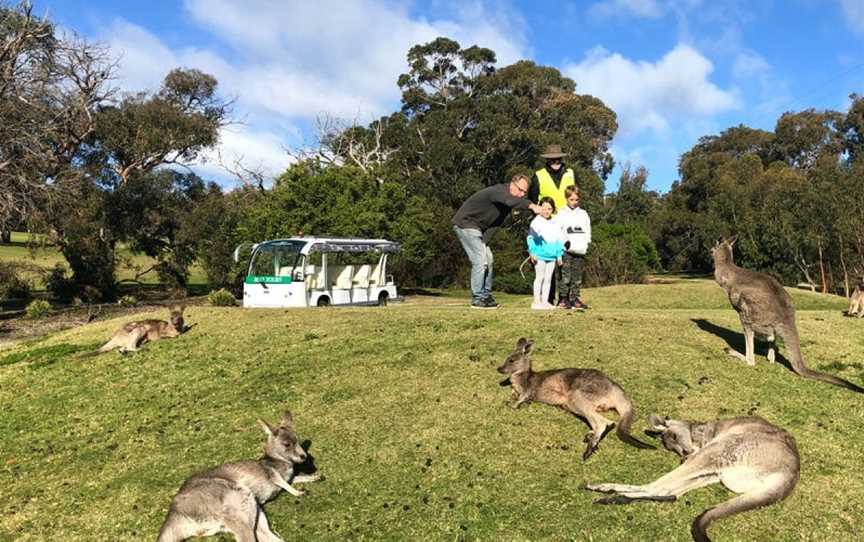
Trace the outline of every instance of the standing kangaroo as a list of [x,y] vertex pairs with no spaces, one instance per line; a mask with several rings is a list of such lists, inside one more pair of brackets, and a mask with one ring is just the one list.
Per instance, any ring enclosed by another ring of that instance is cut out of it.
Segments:
[[852,317],[856,316],[859,318],[864,318],[864,276],[861,276],[858,283],[851,296],[848,310],[846,311],[846,315]]
[[706,533],[709,523],[732,515],[779,502],[792,492],[800,476],[800,459],[795,440],[788,432],[758,417],[741,417],[703,423],[663,419],[653,414],[649,418],[650,429],[659,434],[664,446],[681,456],[683,464],[648,485],[607,484],[588,484],[585,489],[614,495],[594,501],[599,504],[627,504],[636,500],[672,501],[692,490],[719,482],[739,495],[702,513],[692,522],[691,533],[695,542],[711,542]]
[[84,354],[80,357],[92,356],[107,352],[117,348],[122,353],[137,351],[142,344],[148,341],[154,341],[166,338],[175,338],[185,331],[184,315],[185,305],[171,305],[169,309],[169,321],[154,319],[149,319],[130,322],[125,324],[116,331],[108,342],[96,351]]
[[282,542],[281,538],[270,530],[262,505],[284,490],[295,496],[300,496],[306,493],[293,487],[289,482],[298,483],[317,481],[323,478],[318,474],[293,476],[293,466],[306,460],[307,455],[300,444],[295,431],[291,413],[286,411],[278,427],[273,427],[265,421],[258,420],[267,435],[264,456],[256,461],[242,461],[224,464],[215,468],[192,476],[186,480],[172,501],[168,514],[160,531],[157,542],[170,542],[181,541],[191,537],[214,535],[221,532],[231,532],[238,542]]
[[620,417],[616,435],[624,442],[637,448],[654,449],[651,445],[642,442],[631,436],[630,429],[634,415],[632,403],[622,388],[603,373],[595,369],[569,368],[532,372],[530,354],[533,347],[533,341],[520,337],[513,352],[496,371],[510,375],[512,393],[508,405],[517,410],[522,404],[534,401],[559,407],[586,420],[592,429],[584,438],[587,446],[583,454],[583,460],[587,460],[597,449],[601,440],[616,425],[600,413],[615,409]]
[[744,361],[751,366],[755,365],[755,336],[765,337],[769,343],[768,359],[772,364],[775,360],[775,337],[781,337],[788,351],[790,364],[795,373],[802,377],[821,381],[849,389],[864,394],[864,389],[839,377],[812,370],[805,366],[801,351],[795,316],[795,312],[791,297],[777,280],[765,274],[739,267],[733,263],[732,249],[734,241],[720,240],[712,250],[715,270],[715,280],[726,292],[733,307],[738,313],[744,331],[746,355],[727,348],[728,354]]

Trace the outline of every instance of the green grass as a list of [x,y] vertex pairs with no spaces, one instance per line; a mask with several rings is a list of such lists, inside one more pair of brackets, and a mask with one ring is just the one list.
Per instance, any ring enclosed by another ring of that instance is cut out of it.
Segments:
[[[283,310],[189,307],[186,319],[198,325],[182,338],[150,344],[141,353],[78,359],[75,352],[96,348],[125,319],[96,323],[0,352],[0,488],[0,541],[154,540],[173,495],[189,474],[231,460],[258,457],[265,437],[254,421],[261,416],[275,422],[285,407],[293,409],[300,438],[312,440],[311,451],[327,481],[307,485],[311,495],[298,499],[284,493],[265,507],[272,527],[287,540],[469,540],[688,541],[690,521],[701,511],[732,496],[720,485],[693,491],[676,503],[643,503],[617,507],[591,505],[595,495],[579,489],[587,482],[646,483],[679,464],[671,452],[635,450],[609,435],[589,462],[580,461],[587,425],[562,411],[534,403],[515,412],[502,404],[509,394],[495,370],[521,335],[535,338],[534,366],[538,369],[571,366],[602,368],[628,391],[637,406],[636,433],[641,434],[648,412],[699,420],[758,413],[795,435],[802,457],[802,477],[794,493],[784,502],[718,522],[710,529],[715,541],[855,540],[863,537],[864,396],[795,376],[779,364],[768,365],[761,349],[758,366],[750,368],[722,353],[728,342],[743,344],[738,321],[719,287],[707,280],[677,280],[664,284],[589,289],[584,297],[594,308],[586,313],[530,312],[528,297],[500,296],[501,310],[469,311],[465,297],[419,297],[385,308]],[[864,321],[841,317],[841,298],[795,291],[805,360],[857,383],[864,383]]]
[[[66,264],[66,260],[56,248],[49,246],[28,246],[29,234],[18,232],[12,232],[11,244],[0,244],[0,262],[20,262],[38,266],[49,272],[58,263]],[[133,279],[137,273],[145,270],[154,264],[154,260],[146,255],[133,253],[122,245],[118,252],[120,259],[117,269],[117,281]],[[201,285],[206,284],[206,277],[199,265],[193,265],[190,269],[189,285]],[[140,278],[141,282],[145,284],[155,284],[159,280],[157,274],[151,271]],[[27,275],[37,289],[44,289],[41,275],[32,273]]]

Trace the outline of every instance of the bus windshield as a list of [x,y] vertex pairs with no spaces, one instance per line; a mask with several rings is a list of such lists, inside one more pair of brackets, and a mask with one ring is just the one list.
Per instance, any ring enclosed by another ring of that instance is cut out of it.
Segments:
[[306,242],[288,241],[277,241],[262,244],[258,246],[253,255],[247,275],[247,282],[291,282],[294,268],[298,263],[301,257],[301,251]]

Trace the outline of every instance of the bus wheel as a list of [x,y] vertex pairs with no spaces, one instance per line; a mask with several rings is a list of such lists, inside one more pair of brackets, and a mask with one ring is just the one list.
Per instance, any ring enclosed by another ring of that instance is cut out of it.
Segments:
[[326,296],[322,296],[318,298],[317,302],[317,306],[320,307],[326,307],[330,306],[330,299]]
[[387,306],[389,297],[389,294],[386,292],[381,292],[378,297],[378,306],[383,306],[381,307]]

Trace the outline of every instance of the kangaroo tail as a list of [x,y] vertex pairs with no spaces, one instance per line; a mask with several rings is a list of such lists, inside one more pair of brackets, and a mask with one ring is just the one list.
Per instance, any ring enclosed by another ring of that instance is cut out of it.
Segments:
[[791,337],[784,337],[784,341],[787,345],[790,356],[790,363],[796,374],[805,378],[816,380],[842,387],[858,393],[864,393],[864,388],[846,380],[829,374],[812,370],[805,366],[801,352],[797,333],[793,333]]
[[634,410],[629,399],[625,399],[616,409],[620,417],[616,429],[616,433],[619,439],[628,444],[634,447],[642,449],[656,449],[652,445],[645,443],[635,438],[631,435],[631,427],[634,416]]
[[117,346],[112,342],[114,341],[110,341],[104,345],[96,350],[82,353],[77,356],[79,358],[83,358],[94,357],[112,350]]
[[691,533],[695,542],[712,542],[707,534],[707,528],[714,521],[736,514],[766,506],[782,500],[792,492],[797,481],[797,477],[792,478],[777,474],[778,478],[775,483],[763,486],[754,490],[737,496],[703,512],[693,522],[691,526]]

